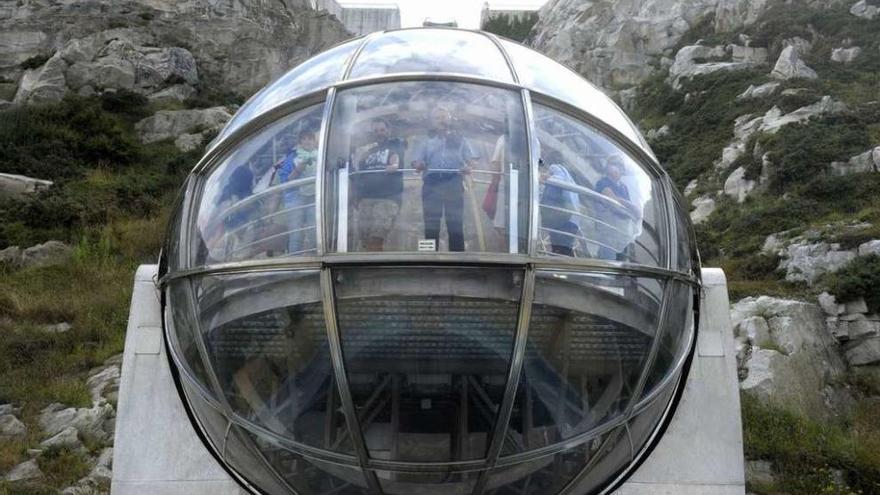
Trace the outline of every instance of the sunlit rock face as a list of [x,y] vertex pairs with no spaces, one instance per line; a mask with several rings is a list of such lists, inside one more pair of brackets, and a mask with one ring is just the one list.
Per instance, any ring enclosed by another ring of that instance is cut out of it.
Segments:
[[349,37],[341,23],[326,14],[313,11],[306,0],[265,1],[261,0],[241,0],[222,2],[195,0],[180,2],[153,0],[67,2],[48,0],[21,2],[0,2],[0,77],[19,86],[15,100],[20,103],[58,100],[67,89],[87,94],[108,89],[126,89],[150,95],[175,84],[210,85],[219,91],[247,95],[314,53]]
[[383,33],[338,45],[291,70],[253,96],[225,125],[189,178],[174,210],[161,264],[165,331],[185,402],[213,450],[241,480],[268,493],[468,493],[498,490],[528,494],[587,493],[609,485],[647,446],[649,437],[670,417],[672,401],[693,350],[699,269],[687,210],[646,143],[625,114],[598,89],[544,55],[484,33],[444,29],[417,29]]

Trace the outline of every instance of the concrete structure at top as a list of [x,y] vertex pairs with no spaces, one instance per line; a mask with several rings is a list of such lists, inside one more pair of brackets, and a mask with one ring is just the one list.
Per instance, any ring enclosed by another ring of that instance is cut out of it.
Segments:
[[512,20],[523,20],[534,14],[536,14],[542,5],[533,5],[498,2],[484,2],[481,12],[480,23],[481,27],[490,20],[498,17],[504,15],[508,16]]
[[343,2],[341,4],[335,0],[312,0],[313,7],[319,10],[324,10],[336,16],[350,32],[356,35],[363,35],[378,31],[397,29],[401,27],[400,9],[397,4],[392,3],[384,4],[363,4]]

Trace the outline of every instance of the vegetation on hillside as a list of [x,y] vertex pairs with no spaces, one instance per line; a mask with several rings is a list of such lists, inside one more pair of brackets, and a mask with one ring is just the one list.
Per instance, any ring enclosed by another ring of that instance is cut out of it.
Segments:
[[[20,418],[28,427],[28,436],[18,440],[0,441],[0,473],[29,458],[27,450],[36,448],[42,438],[37,419],[42,408],[54,402],[77,407],[92,406],[85,380],[89,370],[122,351],[134,272],[139,263],[156,261],[163,237],[169,207],[187,171],[196,161],[198,153],[182,154],[171,143],[139,144],[134,131],[134,122],[154,111],[142,96],[121,92],[99,98],[69,97],[55,105],[19,107],[0,113],[0,170],[55,181],[52,187],[37,195],[0,203],[0,249],[13,244],[27,247],[53,238],[74,245],[73,260],[61,265],[22,269],[0,265],[0,403],[11,403],[22,408]],[[87,453],[55,448],[44,452],[36,459],[46,478],[42,484],[26,488],[0,483],[0,493],[55,493],[85,475],[90,468],[84,454],[98,455],[101,445],[86,443]],[[45,326],[66,322],[73,328],[60,334],[46,331]]]
[[532,28],[538,20],[538,16],[537,12],[532,12],[519,16],[515,16],[504,13],[499,14],[492,17],[483,22],[481,29],[518,42],[524,42],[528,37]]

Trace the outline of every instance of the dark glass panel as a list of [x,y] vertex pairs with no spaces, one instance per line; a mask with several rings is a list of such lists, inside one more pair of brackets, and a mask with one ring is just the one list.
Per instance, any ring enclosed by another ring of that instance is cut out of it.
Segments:
[[[628,453],[628,442],[617,430],[600,436],[563,452],[521,463],[494,469],[490,473],[486,489],[487,495],[547,495],[557,493],[574,479],[589,465],[597,463],[617,446],[624,443]],[[576,493],[587,493],[578,490]]]
[[348,269],[335,271],[337,311],[348,380],[368,449],[372,457],[391,460],[433,462],[467,460],[484,457],[506,384],[519,308],[521,272],[504,269],[392,269]]
[[224,448],[226,433],[228,422],[225,416],[218,408],[207,401],[199,391],[198,387],[191,382],[186,376],[181,376],[181,384],[188,402],[204,433],[208,438],[216,450],[217,455],[221,455]]
[[238,429],[239,436],[253,442],[254,447],[261,452],[269,466],[283,479],[301,495],[365,495],[369,493],[366,487],[366,482],[361,471],[357,467],[336,464],[307,457],[292,451],[269,438],[258,435],[243,429]]
[[244,418],[293,441],[331,450],[346,452],[351,451],[351,444],[341,408],[326,333],[318,272],[272,272],[241,275],[211,276],[201,277],[196,283],[199,311],[205,341],[212,364],[228,400],[234,411]]
[[208,377],[204,363],[197,346],[196,337],[198,333],[196,316],[193,312],[190,281],[184,279],[170,283],[166,293],[166,324],[172,337],[170,342],[176,349],[176,355],[184,361],[182,365],[187,372],[193,376],[206,391],[215,391]]
[[632,459],[633,452],[625,427],[620,427],[619,429],[607,435],[605,444],[596,447],[598,449],[589,466],[575,482],[571,493],[583,494],[594,493],[611,482],[622,469],[628,466]]
[[693,307],[695,291],[691,285],[681,282],[673,282],[666,317],[663,323],[657,355],[649,373],[642,395],[643,398],[650,394],[674,368],[688,350],[687,345],[694,330],[694,316]]
[[631,398],[645,364],[656,330],[663,284],[660,280],[616,275],[595,275],[555,272],[539,272],[536,281],[535,299],[531,314],[527,347],[513,411],[502,451],[503,455],[509,455],[557,443],[619,418]]

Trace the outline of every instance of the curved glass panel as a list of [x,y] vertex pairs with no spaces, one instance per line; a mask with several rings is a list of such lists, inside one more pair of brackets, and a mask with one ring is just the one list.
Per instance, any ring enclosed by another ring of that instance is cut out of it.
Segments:
[[689,350],[686,346],[694,330],[694,306],[695,290],[691,285],[678,281],[672,283],[672,291],[669,297],[666,317],[663,326],[660,345],[654,362],[649,373],[642,395],[643,398],[650,394],[674,368],[674,367]]
[[[167,231],[167,237],[163,245],[164,250],[162,254],[165,260],[165,269],[169,272],[174,272],[181,269],[184,265],[185,259],[185,254],[181,248],[181,234],[184,230],[183,225],[183,218],[184,206],[187,202],[185,196],[192,179],[188,177],[182,186],[181,191],[176,198],[172,208]],[[161,272],[162,267],[160,267],[160,277],[166,273]]]
[[443,29],[421,29],[388,32],[369,40],[355,61],[350,77],[352,79],[398,73],[447,73],[473,75],[504,82],[512,82],[512,75],[502,54],[491,40],[485,36],[473,32]]
[[634,452],[627,432],[625,427],[621,427],[611,434],[607,435],[607,441],[594,456],[592,462],[581,474],[575,483],[570,493],[585,494],[598,493],[598,489],[613,481],[614,477],[631,462]]
[[326,186],[328,229],[331,234],[329,251],[347,252],[380,251],[482,251],[519,253],[526,251],[529,189],[529,168],[522,100],[519,93],[492,87],[461,83],[426,81],[381,84],[341,91],[336,98],[327,153]]
[[655,179],[610,140],[588,125],[537,103],[534,107],[540,162],[540,229],[538,253],[545,256],[563,256],[631,262],[666,268],[665,210],[661,182]]
[[607,455],[610,446],[626,444],[627,452],[629,449],[625,437],[620,435],[622,427],[587,441],[573,448],[551,456],[542,457],[537,459],[496,469],[490,471],[485,493],[492,495],[541,495],[557,493],[581,473],[585,467],[594,464]]
[[635,415],[629,423],[629,428],[633,446],[634,454],[638,454],[645,447],[651,436],[659,425],[677,387],[671,386],[665,390],[649,405],[640,410],[635,411]]
[[[238,427],[233,428],[238,437],[250,441],[263,456],[268,465],[300,495],[365,495],[369,493],[363,474],[358,469],[309,458],[289,450],[270,439],[259,436]],[[248,479],[256,481],[260,487],[265,489],[266,485],[259,474],[249,470],[241,469]],[[282,493],[290,493],[288,490]]]
[[620,417],[632,397],[650,350],[657,327],[664,282],[657,279],[607,275],[554,272],[538,272],[522,372],[502,455],[510,455],[554,444],[588,431]]
[[351,441],[340,405],[327,338],[318,272],[280,272],[201,277],[194,282],[203,336],[214,371],[233,410],[242,417],[292,441],[339,452],[351,452]]
[[172,337],[170,341],[176,348],[176,355],[184,361],[181,365],[207,391],[214,390],[208,377],[204,363],[197,346],[196,340],[198,332],[197,325],[197,319],[193,311],[191,301],[191,288],[189,280],[180,280],[172,282],[166,292],[166,304],[165,309],[166,327]]
[[207,437],[216,450],[218,455],[221,455],[225,445],[228,421],[221,411],[217,409],[207,401],[192,383],[189,378],[185,376],[181,376],[180,382],[186,396],[187,401],[194,414],[198,419],[203,434]]
[[616,104],[599,89],[587,81],[575,72],[559,63],[533,50],[513,42],[501,39],[502,46],[512,61],[521,84],[590,112],[592,114],[617,130],[651,154],[653,154],[638,130]]
[[675,218],[675,227],[677,240],[676,245],[676,258],[675,269],[682,272],[691,273],[693,269],[694,260],[693,249],[695,244],[690,221],[687,210],[680,206],[679,201],[673,201],[673,214]]
[[272,109],[296,98],[329,86],[340,80],[352,56],[363,41],[361,37],[339,45],[315,56],[298,65],[254,95],[242,106],[213,142],[218,143],[248,122]]
[[411,495],[415,494],[448,495],[470,495],[481,474],[481,471],[465,472],[442,471],[417,473],[386,471],[375,471],[384,495]]
[[194,266],[224,262],[273,257],[311,255],[316,254],[315,193],[318,138],[323,108],[320,104],[302,110],[282,119],[247,139],[210,172],[204,183],[196,216],[195,231],[192,240]]
[[370,455],[375,458],[405,461],[434,462],[471,460],[484,457],[503,396],[518,318],[522,272],[503,269],[364,269],[335,270],[338,321],[349,385]]

